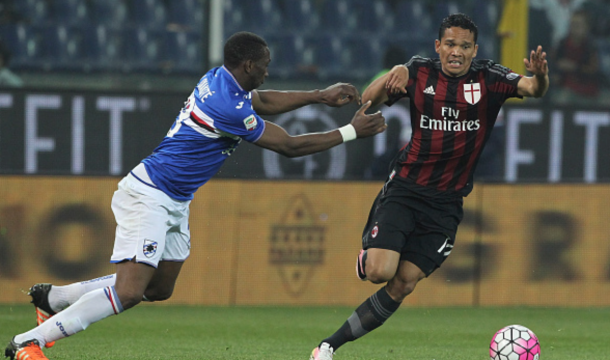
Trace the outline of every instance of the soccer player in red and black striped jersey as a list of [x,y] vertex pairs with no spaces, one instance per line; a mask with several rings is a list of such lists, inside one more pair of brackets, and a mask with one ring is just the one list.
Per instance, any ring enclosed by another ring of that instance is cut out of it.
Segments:
[[324,340],[312,351],[311,360],[330,360],[337,348],[364,335],[380,326],[397,310],[404,298],[412,292],[419,281],[428,276],[440,266],[452,250],[458,225],[463,218],[462,199],[472,191],[474,170],[482,150],[489,137],[502,105],[510,97],[542,97],[549,87],[547,57],[540,46],[524,62],[532,77],[522,76],[491,60],[476,60],[478,31],[476,25],[465,14],[453,14],[443,20],[435,46],[440,58],[432,59],[415,56],[405,65],[397,65],[387,74],[374,81],[363,93],[363,101],[372,100],[373,106],[383,103],[391,105],[403,97],[409,97],[413,133],[409,144],[398,153],[386,183],[375,200],[363,233],[363,249],[357,259],[356,271],[359,278],[377,284],[386,283],[383,287],[360,305],[337,332]]

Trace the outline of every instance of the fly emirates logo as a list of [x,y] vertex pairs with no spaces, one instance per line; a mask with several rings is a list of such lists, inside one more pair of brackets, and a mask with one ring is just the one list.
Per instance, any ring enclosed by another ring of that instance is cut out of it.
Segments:
[[480,127],[480,119],[472,120],[454,120],[459,118],[459,110],[455,110],[449,107],[442,107],[443,120],[432,119],[422,113],[420,120],[420,128],[423,129],[447,131],[477,131]]

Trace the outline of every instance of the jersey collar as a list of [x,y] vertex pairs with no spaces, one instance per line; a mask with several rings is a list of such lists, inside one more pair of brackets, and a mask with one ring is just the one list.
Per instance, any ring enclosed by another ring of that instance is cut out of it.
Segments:
[[237,81],[231,72],[223,65],[221,67],[222,71],[227,74],[227,75],[238,88],[241,92],[247,93],[249,92],[245,91]]

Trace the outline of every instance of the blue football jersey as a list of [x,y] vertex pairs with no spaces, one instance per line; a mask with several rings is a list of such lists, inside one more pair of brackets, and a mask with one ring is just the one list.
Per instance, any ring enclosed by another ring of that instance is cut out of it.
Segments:
[[224,66],[211,69],[200,81],[189,97],[166,136],[153,153],[142,161],[151,179],[157,187],[171,197],[178,200],[192,200],[194,192],[217,173],[223,163],[237,147],[243,139],[249,142],[256,142],[264,132],[266,122],[257,115],[252,106],[252,93],[244,90],[229,71]]

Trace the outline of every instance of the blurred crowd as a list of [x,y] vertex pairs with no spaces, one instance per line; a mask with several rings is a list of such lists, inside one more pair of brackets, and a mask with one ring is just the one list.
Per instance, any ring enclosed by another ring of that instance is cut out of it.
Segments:
[[610,85],[610,1],[606,0],[530,0],[530,33],[530,48],[539,43],[548,44],[549,60],[551,75],[551,95],[548,100],[557,104],[600,105],[609,105]]
[[[403,54],[405,63],[412,55],[435,56],[433,44],[441,18],[452,12],[468,13],[479,26],[479,58],[491,58],[501,62],[502,40],[512,35],[498,26],[506,10],[525,3],[527,13],[516,15],[527,18],[527,47],[520,56],[527,57],[527,51],[540,43],[548,53],[551,70],[552,95],[546,100],[561,104],[606,104],[610,87],[610,0],[285,0],[223,0],[224,38],[239,30],[253,31],[266,38],[272,51],[273,61],[270,73],[271,81],[327,81],[340,80],[363,84],[389,65],[383,63],[389,50]],[[184,75],[197,76],[203,72],[202,40],[207,26],[206,1],[200,0],[0,0],[0,86],[23,86],[20,75],[35,73],[40,77],[53,73],[82,74],[139,73],[151,76]],[[510,24],[520,23],[511,17]]]

